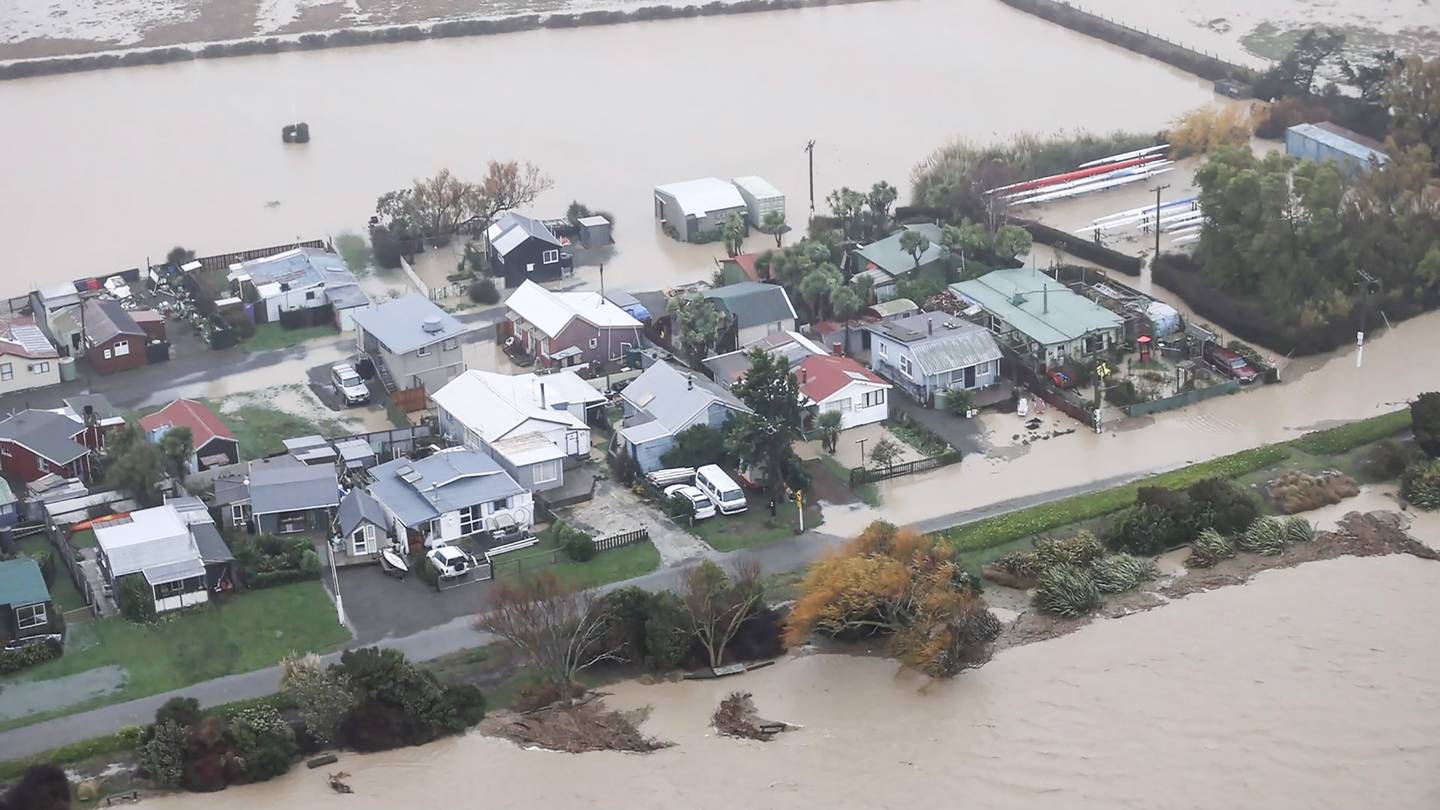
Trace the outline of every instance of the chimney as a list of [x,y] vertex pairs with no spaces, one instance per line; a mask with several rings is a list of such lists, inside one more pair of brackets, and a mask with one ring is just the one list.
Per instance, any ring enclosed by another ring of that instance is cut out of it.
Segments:
[[934,325],[933,316],[927,319],[927,326],[929,335],[933,335],[934,331]]
[[808,383],[808,374],[807,370],[803,366],[799,368],[799,384],[804,385]]
[[844,352],[840,341],[832,342],[832,353],[836,356],[844,356]]

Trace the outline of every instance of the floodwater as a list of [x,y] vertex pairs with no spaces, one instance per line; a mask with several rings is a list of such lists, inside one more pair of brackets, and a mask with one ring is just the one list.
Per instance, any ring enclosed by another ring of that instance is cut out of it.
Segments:
[[[10,193],[0,196],[0,235],[10,251],[5,282],[17,292],[42,283],[101,274],[159,259],[175,243],[208,254],[363,229],[378,195],[447,166],[465,179],[481,176],[487,158],[531,160],[553,177],[556,186],[536,203],[532,213],[558,217],[572,198],[616,214],[616,250],[605,281],[623,289],[652,289],[709,276],[721,247],[681,245],[661,235],[653,222],[652,187],[694,177],[760,174],[786,192],[791,225],[802,224],[809,209],[805,144],[815,139],[815,193],[887,179],[906,191],[911,166],[952,137],[994,139],[1022,131],[1158,129],[1182,111],[1212,100],[1208,82],[987,0],[898,0],[884,3],[205,61],[0,82],[0,175]],[[279,128],[300,119],[309,123],[315,140],[307,145],[283,145]],[[596,268],[584,268],[580,280],[598,284]],[[769,239],[756,233],[746,247],[762,249]]]
[[[958,795],[969,805],[988,808],[1259,807],[1282,809],[1323,807],[1432,808],[1440,804],[1440,658],[1431,617],[1440,609],[1440,564],[1398,556],[1339,559],[1262,573],[1251,584],[1195,595],[1147,613],[1099,622],[1062,638],[1006,650],[982,669],[939,684],[897,671],[892,660],[831,655],[798,657],[733,680],[616,686],[612,706],[652,708],[645,730],[677,745],[650,755],[564,754],[529,750],[475,735],[381,755],[348,755],[328,770],[346,770],[355,793],[338,797],[325,785],[325,772],[299,768],[272,783],[145,801],[158,810],[226,810],[262,806],[380,810],[401,805],[463,808],[758,807],[773,809],[950,806]],[[762,716],[803,726],[767,744],[716,737],[707,727],[709,715],[725,693],[750,691]]]

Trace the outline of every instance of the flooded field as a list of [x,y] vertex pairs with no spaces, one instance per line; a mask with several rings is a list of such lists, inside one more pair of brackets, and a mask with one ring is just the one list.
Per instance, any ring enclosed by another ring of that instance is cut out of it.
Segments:
[[[681,245],[661,235],[653,222],[653,186],[696,176],[762,175],[787,194],[791,224],[802,224],[809,208],[805,143],[815,138],[816,193],[887,179],[904,190],[912,165],[952,136],[988,139],[1020,131],[1158,129],[1183,111],[1212,99],[1209,83],[987,0],[901,0],[784,12],[249,57],[0,82],[0,176],[21,193],[0,199],[0,234],[12,248],[13,288],[102,273],[159,259],[177,242],[205,254],[363,229],[378,195],[448,165],[460,177],[477,177],[491,157],[534,161],[556,180],[533,212],[558,217],[572,198],[616,214],[616,254],[607,266],[607,283],[634,290],[710,276],[719,245]],[[715,87],[698,87],[689,71],[656,70],[656,59],[681,54],[689,64],[725,64],[725,83],[740,90],[735,104],[719,104]],[[977,80],[1011,58],[1015,42],[1026,42],[1026,61],[1002,82]],[[279,128],[298,119],[309,122],[314,141],[304,146],[282,144]],[[915,48],[919,30],[946,30],[946,48]],[[1125,84],[1126,94],[1093,93],[1096,84]],[[585,268],[579,279],[595,285],[596,269]],[[510,81],[516,65],[524,65],[525,82]],[[747,243],[758,250],[767,240],[756,233]]]
[[[1195,595],[1150,612],[1096,623],[1062,638],[1007,650],[983,668],[950,682],[934,683],[898,671],[891,660],[823,655],[794,658],[735,680],[617,686],[612,705],[653,709],[644,729],[677,746],[652,754],[550,754],[475,735],[410,750],[341,759],[355,793],[337,797],[325,784],[323,772],[298,769],[272,783],[145,802],[158,810],[227,810],[261,805],[374,810],[402,805],[462,808],[608,808],[621,798],[630,807],[880,808],[951,804],[957,797],[986,808],[1085,807],[1338,807],[1429,808],[1440,802],[1440,681],[1432,676],[1440,661],[1430,618],[1440,609],[1440,565],[1406,556],[1338,559],[1260,574],[1251,584]],[[726,692],[749,690],[762,716],[803,726],[769,744],[719,738],[707,727],[709,715]]]

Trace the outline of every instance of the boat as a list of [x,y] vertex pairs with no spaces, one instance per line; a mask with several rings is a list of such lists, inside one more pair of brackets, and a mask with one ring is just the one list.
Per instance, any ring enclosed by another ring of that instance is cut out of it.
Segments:
[[1066,172],[1011,184],[987,190],[984,194],[990,194],[1008,191],[1012,193],[1040,187],[1047,186],[1131,167],[1158,160],[1159,156],[1148,156],[1148,157]]
[[1170,148],[1170,144],[1166,143],[1116,155],[1101,158],[1080,164],[1079,168],[1085,168],[1115,161],[1120,161],[1142,156]]
[[1011,204],[1023,204],[1033,197],[1047,195],[1110,180],[1153,171],[1172,164],[1172,161],[1158,161],[1151,164],[1119,170],[1082,179],[1005,196],[1005,200]]
[[1174,170],[1168,167],[1145,173],[1122,177],[1067,190],[1045,194],[1023,200],[1018,204],[1028,204],[1053,201],[1092,192],[1149,179]]
[[409,573],[408,563],[404,556],[391,546],[382,550],[380,554],[380,562],[382,570],[386,573],[403,580]]

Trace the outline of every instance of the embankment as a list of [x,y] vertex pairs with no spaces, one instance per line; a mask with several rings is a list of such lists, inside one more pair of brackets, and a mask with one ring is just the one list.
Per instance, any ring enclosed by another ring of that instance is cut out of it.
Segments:
[[654,5],[627,11],[593,11],[576,14],[525,15],[495,19],[454,20],[430,24],[345,29],[286,37],[255,38],[187,47],[172,47],[15,61],[0,65],[0,81],[112,68],[173,63],[196,60],[426,40],[511,33],[522,31],[616,25],[624,23],[727,15],[880,2],[886,0],[739,0],[735,2],[712,2],[701,5]]
[[1065,27],[1158,60],[1212,81],[1228,78],[1247,78],[1252,73],[1249,69],[1146,32],[1131,28],[1113,20],[1096,15],[1069,4],[1052,0],[999,0],[1007,5]]

